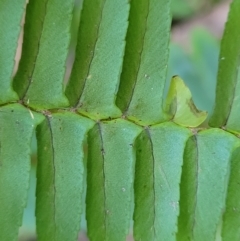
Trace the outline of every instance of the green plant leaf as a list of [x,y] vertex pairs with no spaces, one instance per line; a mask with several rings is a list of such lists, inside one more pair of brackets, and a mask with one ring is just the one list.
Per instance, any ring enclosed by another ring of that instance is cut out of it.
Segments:
[[137,139],[136,143],[137,153],[135,179],[135,199],[134,222],[134,237],[136,241],[163,240],[174,241],[177,230],[177,219],[179,212],[179,207],[178,205],[180,197],[180,189],[179,185],[181,177],[181,168],[183,161],[184,145],[191,133],[188,129],[180,127],[173,123],[164,123],[145,129]]
[[24,9],[26,4],[26,0],[15,0],[11,1],[5,0],[1,0],[0,3],[0,63],[0,104],[6,103],[12,101],[17,100],[18,98],[17,94],[13,91],[12,86],[12,78],[14,67],[14,60],[17,49],[18,43],[18,39],[20,34],[21,26],[21,21],[23,17],[24,13]]
[[240,65],[240,32],[238,26],[239,26],[240,4],[240,0],[234,0],[231,5],[227,23],[226,24],[223,37],[221,43],[221,47],[219,59],[219,65],[217,81],[216,98],[216,102],[214,112],[210,120],[210,125],[216,127],[224,126],[231,131],[240,132],[240,126],[239,122],[240,114],[240,104],[239,100],[240,94],[240,75],[239,71]]
[[239,203],[240,197],[239,185],[240,167],[240,151],[239,144],[240,146],[240,142],[239,140],[235,142],[239,145],[233,153],[231,161],[231,169],[227,195],[226,205],[226,209],[223,217],[222,232],[222,240],[225,241],[236,241],[240,240],[240,201]]
[[158,123],[165,120],[165,117],[162,108],[163,93],[167,71],[167,67],[169,51],[168,44],[169,44],[171,19],[170,10],[170,0],[132,0],[130,12],[128,33],[126,39],[126,47],[120,84],[116,102],[119,107],[128,118],[144,125]]
[[68,240],[76,241],[80,226],[80,222],[83,204],[84,167],[83,159],[84,153],[83,145],[87,131],[93,126],[93,122],[76,114],[75,113],[56,113],[52,115],[48,115],[43,123],[37,128],[38,152],[37,183],[37,192],[36,210],[37,228],[38,240],[43,241],[64,241]]
[[46,15],[47,8],[47,4],[48,0],[43,0],[41,1],[31,1],[27,4],[25,21],[24,28],[24,32],[22,48],[22,56],[20,60],[17,72],[13,80],[13,86],[15,90],[18,94],[21,100],[24,96],[32,80],[32,76],[34,71],[36,62],[38,55],[40,46],[40,42],[43,29],[44,19]]
[[201,111],[198,110],[193,102],[191,93],[187,86],[186,86],[181,78],[177,76],[174,76],[171,81],[170,88],[167,96],[166,103],[166,111],[171,117],[174,122],[182,126],[192,127],[196,127],[198,126],[206,120],[207,116],[207,112]]
[[176,240],[183,241],[189,240],[196,241],[214,241],[216,236],[217,227],[221,220],[221,217],[224,210],[226,194],[229,176],[231,153],[235,147],[237,138],[234,136],[219,129],[203,130],[190,138],[187,143],[184,154],[184,160],[180,190],[180,212],[178,230],[178,239]]
[[79,30],[77,50],[76,51],[76,57],[69,83],[66,90],[66,94],[73,106],[78,107],[79,112],[89,116],[95,119],[104,119],[110,117],[120,117],[121,111],[116,107],[115,102],[116,94],[119,83],[125,44],[125,38],[127,30],[128,22],[129,5],[128,0],[101,0],[97,1],[93,0],[84,1]]
[[[16,80],[15,86],[19,91],[20,94],[25,93],[22,97],[25,104],[37,109],[49,109],[68,106],[68,101],[63,92],[63,82],[65,74],[66,62],[70,40],[70,34],[74,3],[74,0],[65,1],[63,0],[51,0],[47,1],[30,1],[30,5],[27,9],[26,23],[24,31],[25,39],[24,37],[25,43],[23,45],[23,55]],[[24,91],[19,86],[20,81],[24,81]],[[37,20],[31,20],[35,18]]]
[[18,104],[14,104],[6,106],[0,108],[0,191],[0,225],[1,229],[0,234],[0,240],[9,241],[17,240],[18,229],[22,221],[23,211],[26,205],[27,199],[27,195],[29,184],[30,171],[31,161],[30,157],[32,136],[36,125],[42,120],[41,116],[32,112]]
[[136,137],[140,132],[141,128],[129,122],[122,119],[118,119],[110,121],[102,122],[97,123],[95,127],[90,131],[88,139],[89,146],[88,161],[87,166],[88,170],[87,177],[87,187],[86,214],[88,235],[91,241],[125,241],[129,228],[132,215],[133,197],[133,182],[134,174],[135,152],[134,141]]

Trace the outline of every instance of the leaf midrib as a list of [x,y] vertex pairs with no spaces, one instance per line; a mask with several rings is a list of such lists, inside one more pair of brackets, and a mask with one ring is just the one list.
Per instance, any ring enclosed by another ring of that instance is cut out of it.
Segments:
[[101,124],[99,121],[97,124],[100,138],[101,144],[101,148],[102,162],[102,166],[103,182],[103,187],[104,203],[104,230],[105,234],[104,237],[107,237],[107,230],[106,225],[107,223],[106,218],[107,214],[106,201],[106,188],[105,184],[106,179],[105,170],[105,164],[104,149],[103,138]]
[[199,184],[199,155],[198,144],[196,135],[193,135],[193,140],[195,144],[196,148],[196,158],[195,156],[196,164],[196,171],[195,169],[196,174],[196,178],[195,193],[194,198],[195,198],[194,202],[193,213],[193,221],[191,229],[193,241],[194,239],[194,231],[196,223],[196,213],[198,201]]
[[54,228],[54,241],[56,237],[56,235],[55,237],[56,229],[56,197],[56,175],[55,158],[55,152],[54,143],[53,132],[51,124],[51,117],[46,115],[46,118],[50,133],[51,148],[52,152],[52,156],[53,174],[53,179],[52,183],[53,189],[53,210]]

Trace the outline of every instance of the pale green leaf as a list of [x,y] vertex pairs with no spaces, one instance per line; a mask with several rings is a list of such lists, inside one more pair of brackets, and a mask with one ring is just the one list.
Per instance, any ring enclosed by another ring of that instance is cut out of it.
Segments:
[[191,127],[196,127],[198,126],[206,120],[207,116],[207,112],[201,111],[198,110],[193,101],[191,93],[187,86],[186,86],[181,78],[175,75],[172,79],[166,101],[166,105],[165,107],[166,111],[171,117],[174,122],[182,126]]
[[17,94],[13,90],[11,85],[13,72],[14,68],[14,63],[15,55],[17,50],[18,40],[20,33],[21,27],[21,23],[24,13],[24,9],[26,4],[26,0],[1,0],[0,3],[0,104],[1,104],[18,99]]
[[157,123],[166,120],[162,108],[163,93],[165,83],[169,51],[168,44],[169,44],[171,19],[170,10],[170,0],[132,0],[130,12],[128,33],[126,39],[126,47],[120,84],[116,102],[119,107],[126,116],[130,119],[145,125]]
[[231,131],[240,132],[240,124],[239,120],[240,116],[240,71],[240,33],[239,29],[240,25],[239,17],[240,13],[240,0],[233,0],[231,5],[227,23],[226,24],[223,37],[221,43],[221,47],[219,59],[219,65],[217,82],[216,97],[216,102],[214,112],[210,120],[210,125],[217,127],[224,126]]
[[37,197],[36,206],[37,231],[38,241],[73,241],[77,240],[78,233],[80,229],[80,222],[83,205],[84,166],[83,160],[85,152],[83,146],[87,131],[92,127],[93,122],[76,114],[75,113],[56,113],[52,115],[47,115],[45,121],[37,128],[38,150],[37,185],[37,189],[36,193]]
[[[233,155],[231,161],[231,169],[227,195],[226,205],[226,209],[223,217],[222,232],[222,240],[225,241],[239,241],[240,239],[240,201],[239,203],[240,197],[240,191],[239,187],[240,181],[240,151],[239,146],[233,153]],[[240,141],[236,139],[236,144],[240,145]]]
[[178,230],[178,241],[185,241],[189,240],[193,241],[215,241],[217,226],[219,225],[225,206],[225,201],[230,169],[230,162],[232,150],[235,148],[236,142],[236,137],[219,129],[203,130],[190,138],[187,143],[184,154],[184,160],[180,190],[180,212]]
[[30,157],[31,151],[31,143],[32,137],[35,127],[41,120],[41,116],[32,112],[18,104],[14,104],[6,106],[0,108],[0,241],[13,241],[17,240],[18,233],[18,229],[22,221],[23,211],[26,205],[27,199],[27,194],[29,186],[29,182],[31,161]]
[[97,123],[94,128],[90,131],[88,140],[89,146],[87,169],[87,189],[86,212],[88,235],[91,241],[125,241],[129,228],[132,215],[133,189],[135,154],[134,140],[141,130],[141,128],[131,123],[121,119]]
[[179,212],[180,186],[179,186],[181,175],[181,168],[183,161],[184,145],[191,133],[188,129],[180,127],[173,123],[164,123],[145,129],[137,139],[136,143],[137,153],[135,179],[135,199],[134,222],[134,233],[135,241],[150,241],[155,240],[174,241],[177,230],[177,219]]
[[79,112],[89,116],[95,119],[102,119],[110,117],[117,117],[121,115],[121,111],[116,107],[115,102],[116,94],[119,83],[125,44],[125,38],[127,30],[128,22],[129,5],[128,0],[101,0],[97,1],[93,0],[84,1],[81,17],[76,54],[76,58],[69,84],[67,88],[66,93],[72,105],[78,108]]
[[[27,13],[26,21],[27,20],[24,34],[26,35],[24,45],[24,54],[22,57],[18,78],[24,78],[24,83],[25,81],[24,88],[25,88],[23,97],[24,103],[34,108],[40,109],[51,108],[55,108],[68,106],[68,101],[63,92],[63,82],[65,74],[66,62],[70,41],[71,21],[72,23],[73,9],[75,0],[71,0],[67,1],[63,0],[50,0],[40,4],[39,1],[32,1]],[[39,20],[32,21],[32,16]],[[25,61],[29,61],[27,66],[25,66]],[[31,55],[30,59],[27,59],[29,54]],[[20,90],[21,96],[23,92]],[[43,22],[41,27],[41,21]]]

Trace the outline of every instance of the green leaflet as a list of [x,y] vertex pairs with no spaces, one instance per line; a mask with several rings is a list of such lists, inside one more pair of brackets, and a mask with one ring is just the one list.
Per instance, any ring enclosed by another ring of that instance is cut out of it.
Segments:
[[184,145],[191,133],[188,129],[180,127],[173,123],[164,123],[145,129],[137,139],[136,143],[137,153],[135,179],[135,200],[134,223],[134,233],[135,241],[155,241],[157,240],[172,241],[176,240],[175,235],[177,231],[177,219],[179,212],[179,207],[178,205],[180,197],[179,189],[180,189],[179,185],[181,177],[181,168],[183,161]]
[[44,20],[46,13],[48,0],[43,0],[39,1],[35,0],[32,0],[27,4],[25,21],[24,28],[24,33],[22,49],[22,57],[19,63],[18,70],[13,80],[13,86],[15,90],[18,94],[21,100],[26,93],[31,82],[35,66],[39,51],[39,44],[41,37],[43,28]]
[[12,101],[19,99],[17,95],[13,90],[11,85],[14,66],[14,61],[17,48],[18,40],[20,34],[21,26],[21,21],[23,17],[25,5],[26,5],[26,0],[1,0],[0,3],[0,104],[6,103]]
[[221,217],[224,210],[226,194],[229,176],[231,154],[236,145],[236,137],[219,129],[212,129],[210,130],[202,131],[188,140],[184,154],[184,162],[181,181],[180,212],[178,230],[178,241],[184,241],[188,240],[195,241],[214,241],[216,236],[217,227],[221,220]]
[[207,117],[207,112],[201,111],[198,110],[193,102],[191,93],[187,86],[186,86],[181,78],[177,76],[174,76],[171,81],[170,88],[167,96],[165,109],[166,107],[166,112],[170,115],[174,122],[182,126],[191,127],[196,127],[203,123],[206,119]]
[[29,184],[29,180],[31,161],[30,159],[32,135],[36,125],[42,120],[41,115],[33,113],[27,109],[18,104],[13,104],[0,108],[0,191],[0,240],[5,241],[13,241],[17,240],[18,233],[18,229],[21,224],[22,220],[23,211],[26,205],[27,199],[27,195]]
[[[16,80],[15,86],[21,95],[24,93],[23,97],[24,103],[36,109],[55,108],[68,106],[68,101],[64,95],[63,90],[63,81],[65,73],[65,63],[67,58],[70,39],[70,34],[73,8],[75,0],[64,1],[66,0],[49,0],[44,2],[38,3],[41,1],[33,1],[28,9],[24,34],[26,34],[23,52],[27,55],[23,55]],[[25,90],[19,87],[21,81],[23,81]],[[39,20],[32,21],[32,16]],[[30,54],[30,59],[27,58]],[[27,65],[26,61],[29,61]]]
[[166,76],[169,51],[168,44],[169,44],[171,19],[170,12],[170,0],[132,0],[131,5],[128,31],[126,39],[126,47],[120,84],[116,102],[119,107],[128,118],[144,125],[158,123],[166,119],[162,109],[163,94]]
[[82,93],[84,89],[85,82],[87,79],[90,65],[94,56],[94,51],[96,46],[96,42],[97,42],[102,15],[102,11],[104,4],[105,0],[90,0],[86,1],[83,1],[83,5],[81,13],[79,29],[76,49],[75,60],[72,69],[70,78],[67,86],[65,91],[68,98],[71,106],[77,106]]
[[218,127],[226,125],[226,128],[232,131],[240,132],[240,126],[239,122],[240,114],[240,104],[239,100],[240,96],[240,75],[239,71],[240,65],[240,32],[238,26],[239,26],[240,4],[240,0],[234,0],[231,5],[229,14],[221,44],[221,48],[219,60],[219,65],[217,82],[216,97],[216,102],[214,112],[210,120],[210,125],[213,126]]
[[240,178],[240,150],[239,148],[240,142],[238,139],[238,143],[236,140],[236,144],[238,144],[238,148],[234,151],[231,161],[231,167],[230,178],[228,186],[228,191],[227,195],[226,208],[223,218],[222,231],[222,240],[225,241],[239,241],[240,239],[240,201],[239,203],[240,197],[240,191],[239,186]]
[[77,240],[77,236],[80,229],[80,224],[83,202],[84,168],[83,160],[84,156],[83,143],[87,132],[92,126],[94,122],[75,114],[74,113],[57,113],[46,117],[45,121],[37,128],[38,152],[37,185],[36,215],[37,223],[37,232],[39,241],[73,241]]
[[97,123],[94,128],[90,131],[88,139],[89,146],[88,161],[87,166],[88,170],[87,177],[87,189],[86,212],[88,235],[91,241],[125,241],[128,231],[132,214],[133,190],[134,165],[135,161],[135,148],[133,144],[136,137],[140,132],[141,128],[129,122],[122,119],[118,119],[110,121],[102,122]]
[[125,36],[127,31],[129,7],[128,0],[89,0],[83,2],[83,8],[82,12],[79,32],[76,58],[69,84],[66,91],[66,94],[70,100],[71,104],[78,108],[78,111],[94,119],[105,119],[109,117],[120,117],[121,111],[116,107],[115,103],[116,94],[119,83],[125,44]]

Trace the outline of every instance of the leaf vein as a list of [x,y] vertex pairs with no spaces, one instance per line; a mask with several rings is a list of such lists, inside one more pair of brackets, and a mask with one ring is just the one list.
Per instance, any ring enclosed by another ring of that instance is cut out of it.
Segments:
[[55,159],[55,155],[54,142],[53,133],[51,123],[51,116],[47,116],[46,114],[47,123],[49,128],[50,134],[51,143],[52,155],[53,172],[53,203],[54,208],[53,209],[53,214],[54,224],[55,234],[56,232],[56,209],[55,211],[56,207],[56,188],[55,184],[56,174]]
[[106,178],[105,171],[105,156],[104,158],[105,152],[103,143],[103,139],[101,125],[99,121],[97,124],[99,132],[101,144],[101,148],[102,160],[103,160],[102,165],[103,183],[104,195],[104,224],[105,238],[107,234],[106,225],[106,217],[108,213],[108,210],[106,208],[106,191],[105,182]]
[[196,189],[195,193],[194,197],[195,197],[194,203],[193,214],[193,221],[191,230],[192,232],[192,237],[194,240],[194,230],[196,223],[196,212],[198,201],[198,200],[199,182],[198,184],[199,180],[199,170],[200,172],[199,165],[199,152],[198,148],[197,139],[196,135],[193,135],[193,137],[196,147],[196,170],[195,168],[196,176],[196,182],[195,191]]

